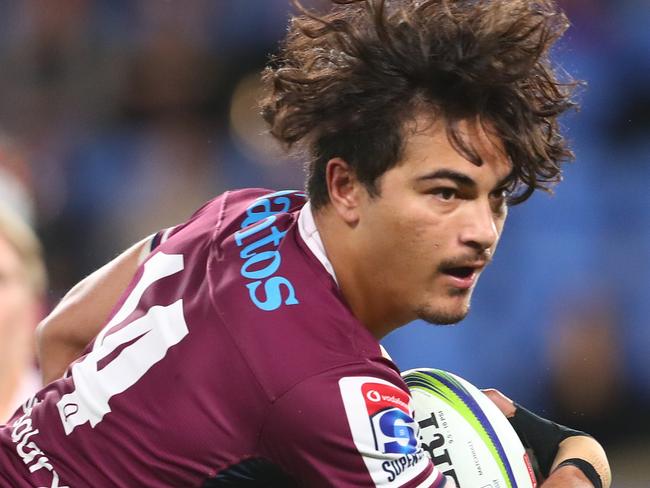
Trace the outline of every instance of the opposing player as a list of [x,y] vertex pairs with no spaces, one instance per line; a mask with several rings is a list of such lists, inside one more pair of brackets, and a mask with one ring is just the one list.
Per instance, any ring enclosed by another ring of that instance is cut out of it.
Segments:
[[[99,330],[97,337],[64,375],[28,400],[0,432],[0,478],[9,486],[215,486],[454,487],[420,450],[408,392],[394,363],[382,356],[378,340],[392,330],[418,317],[439,324],[457,322],[465,316],[476,281],[493,254],[507,214],[507,198],[517,203],[560,176],[560,164],[571,155],[557,129],[556,117],[571,106],[568,87],[556,79],[547,61],[548,50],[567,22],[550,1],[524,0],[481,2],[337,0],[331,12],[321,17],[305,15],[293,19],[282,53],[264,75],[269,91],[262,110],[275,136],[287,144],[304,143],[310,154],[307,193],[253,189],[228,192],[202,206],[189,220],[141,242],[73,288],[40,328],[45,375],[52,380]],[[554,467],[544,487],[608,485],[607,460],[598,443],[584,434],[551,439]],[[506,398],[496,397],[507,408],[516,408]]]

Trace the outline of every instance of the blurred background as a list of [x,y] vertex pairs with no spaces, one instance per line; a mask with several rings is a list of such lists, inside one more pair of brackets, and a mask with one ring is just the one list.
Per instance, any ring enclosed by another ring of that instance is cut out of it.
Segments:
[[[246,186],[302,188],[302,162],[285,157],[264,132],[264,126],[256,111],[260,71],[286,30],[289,0],[2,0],[0,10],[0,203],[30,223],[42,240],[50,279],[45,309],[51,306],[77,281],[144,235],[181,221],[207,199],[227,189]],[[605,444],[613,465],[615,488],[650,487],[650,112],[650,3],[646,0],[566,0],[562,2],[574,25],[554,53],[557,62],[575,77],[589,82],[581,93],[582,111],[564,118],[568,136],[574,143],[578,161],[566,169],[565,178],[554,196],[538,195],[522,206],[513,208],[493,266],[484,273],[469,318],[456,327],[436,327],[416,323],[391,334],[384,343],[402,369],[425,365],[453,371],[481,387],[496,387],[537,412],[592,433]]]

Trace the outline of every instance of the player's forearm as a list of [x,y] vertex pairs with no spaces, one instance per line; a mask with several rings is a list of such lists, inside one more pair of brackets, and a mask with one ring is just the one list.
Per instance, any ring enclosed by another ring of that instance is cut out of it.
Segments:
[[46,384],[62,376],[69,364],[80,356],[85,347],[96,335],[107,320],[114,306],[132,279],[151,239],[147,238],[133,246],[116,258],[84,279],[69,291],[55,308],[39,325],[36,332],[36,346],[43,382]]

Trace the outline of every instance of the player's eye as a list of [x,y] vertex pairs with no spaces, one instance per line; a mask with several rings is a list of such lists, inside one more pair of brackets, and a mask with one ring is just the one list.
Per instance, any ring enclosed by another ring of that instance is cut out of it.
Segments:
[[440,187],[432,190],[431,193],[439,199],[445,201],[451,201],[458,196],[458,192],[455,188],[445,187]]
[[492,205],[495,211],[502,211],[507,204],[507,200],[509,195],[509,191],[505,188],[501,188],[494,191],[490,193],[490,198],[493,202]]
[[507,189],[503,188],[494,191],[490,193],[491,198],[497,200],[503,200],[505,201],[508,195],[508,193]]

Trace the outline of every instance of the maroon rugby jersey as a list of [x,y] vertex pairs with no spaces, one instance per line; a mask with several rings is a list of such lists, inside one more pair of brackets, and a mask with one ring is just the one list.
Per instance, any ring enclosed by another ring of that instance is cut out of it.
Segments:
[[15,487],[154,487],[283,486],[386,487],[445,486],[444,478],[417,445],[418,433],[407,388],[393,363],[382,357],[378,343],[348,309],[333,278],[307,246],[298,229],[298,215],[306,199],[303,192],[244,190],[225,194],[207,203],[187,222],[174,228],[143,264],[110,319],[83,357],[72,365],[65,378],[48,385],[22,406],[6,426],[0,428],[0,485]]

